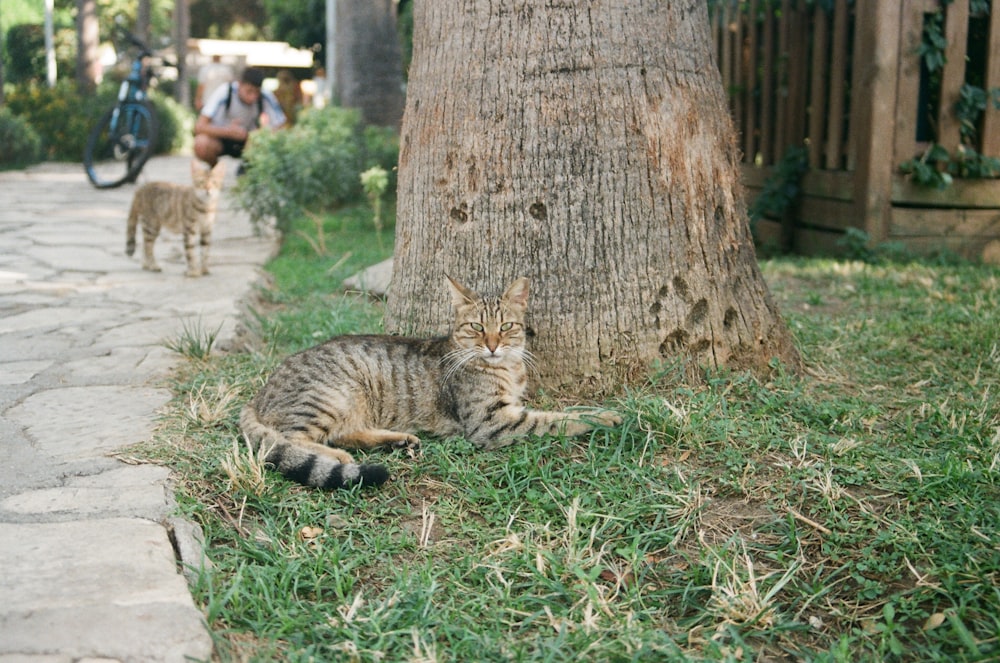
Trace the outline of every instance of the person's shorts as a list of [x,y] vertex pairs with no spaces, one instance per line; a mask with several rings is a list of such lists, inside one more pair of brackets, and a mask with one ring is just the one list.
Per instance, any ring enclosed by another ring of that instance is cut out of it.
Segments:
[[220,139],[223,147],[222,154],[236,158],[240,158],[245,146],[245,142],[225,139]]

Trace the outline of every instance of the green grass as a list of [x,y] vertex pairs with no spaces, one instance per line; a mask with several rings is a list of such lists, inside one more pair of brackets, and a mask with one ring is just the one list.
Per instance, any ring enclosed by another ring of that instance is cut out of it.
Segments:
[[493,452],[479,452],[463,440],[426,440],[417,458],[378,453],[395,478],[380,490],[327,493],[300,488],[271,473],[254,489],[232,486],[223,467],[233,454],[238,410],[280,358],[335,333],[380,330],[381,306],[365,298],[338,294],[340,280],[383,256],[363,214],[356,211],[327,223],[328,256],[317,256],[309,241],[293,236],[270,268],[276,285],[262,295],[254,325],[262,337],[256,351],[214,355],[190,365],[175,383],[176,401],[149,453],[177,468],[180,510],[205,528],[211,567],[194,586],[223,660],[346,661],[649,661],[654,660],[977,661],[1000,657],[1000,269],[921,262],[873,264],[815,259],[773,259],[762,266],[808,366],[805,376],[787,375],[778,365],[766,379],[725,372],[707,373],[700,384],[685,384],[668,370],[651,384],[623,392],[615,404],[625,416],[624,426],[579,439],[541,438]]

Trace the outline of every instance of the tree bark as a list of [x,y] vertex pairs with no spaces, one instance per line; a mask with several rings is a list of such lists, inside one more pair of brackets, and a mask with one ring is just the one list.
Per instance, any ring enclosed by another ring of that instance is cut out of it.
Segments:
[[398,128],[401,122],[405,101],[402,85],[402,61],[396,25],[395,3],[391,0],[338,0],[336,22],[336,91],[340,105],[359,109],[365,122],[369,124]]
[[101,67],[99,59],[99,43],[100,39],[96,0],[76,0],[77,13],[76,22],[78,48],[77,53],[77,68],[76,77],[78,89],[85,94],[93,93],[102,76]]
[[400,152],[395,267],[387,304],[387,327],[394,332],[440,332],[449,320],[443,273],[481,291],[498,291],[519,275],[531,278],[532,351],[538,356],[541,382],[550,387],[572,383],[586,391],[641,377],[654,364],[691,358],[699,366],[765,369],[774,357],[796,370],[800,359],[756,264],[739,173],[735,138],[719,73],[711,55],[707,9],[704,0],[585,1],[496,3],[483,0],[450,3],[419,2],[414,5],[414,44]]
[[191,107],[192,103],[187,62],[187,43],[190,36],[190,14],[188,0],[175,0],[174,10],[175,14],[175,45],[178,73],[177,84],[175,90],[175,98],[182,106]]

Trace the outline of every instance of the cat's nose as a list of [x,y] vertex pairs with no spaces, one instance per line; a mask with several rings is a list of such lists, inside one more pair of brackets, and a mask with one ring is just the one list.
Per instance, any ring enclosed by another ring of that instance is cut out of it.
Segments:
[[496,354],[496,351],[499,345],[499,339],[487,337],[485,343],[487,348],[491,354]]

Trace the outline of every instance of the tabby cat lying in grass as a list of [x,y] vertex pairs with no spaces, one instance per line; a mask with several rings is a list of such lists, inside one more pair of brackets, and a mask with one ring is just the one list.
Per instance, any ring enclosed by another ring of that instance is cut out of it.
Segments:
[[[143,269],[157,272],[162,271],[154,257],[153,248],[156,239],[163,228],[183,235],[187,268],[186,275],[193,277],[209,274],[208,258],[217,205],[225,173],[225,164],[220,162],[210,170],[195,159],[191,161],[192,185],[183,185],[165,182],[150,182],[143,185],[135,192],[127,221],[126,254],[130,256],[134,254],[136,246],[136,230],[141,221],[143,237]],[[195,249],[196,240],[201,246],[201,263],[197,261]]]
[[331,489],[359,485],[381,485],[389,477],[384,465],[356,464],[345,449],[414,448],[419,445],[418,432],[438,437],[462,436],[484,450],[505,446],[524,436],[562,433],[570,436],[586,433],[596,425],[616,426],[621,419],[611,411],[551,412],[528,409],[521,403],[527,387],[527,366],[531,356],[525,347],[525,315],[528,297],[528,279],[516,279],[500,297],[483,297],[448,278],[455,317],[450,335],[428,339],[392,336],[339,336],[285,359],[242,412],[239,425],[249,441],[265,451],[266,462],[291,479],[308,486]]

